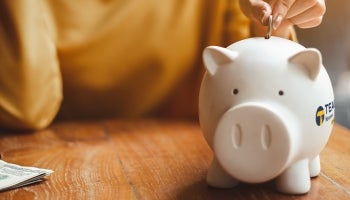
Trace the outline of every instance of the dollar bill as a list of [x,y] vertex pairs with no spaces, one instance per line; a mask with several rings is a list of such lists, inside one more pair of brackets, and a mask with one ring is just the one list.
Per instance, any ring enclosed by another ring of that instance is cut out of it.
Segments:
[[53,170],[48,169],[44,169],[33,167],[22,166],[14,164],[9,163],[2,160],[0,160],[0,191],[3,191],[12,189],[20,187],[38,182],[45,180],[45,177],[53,173]]

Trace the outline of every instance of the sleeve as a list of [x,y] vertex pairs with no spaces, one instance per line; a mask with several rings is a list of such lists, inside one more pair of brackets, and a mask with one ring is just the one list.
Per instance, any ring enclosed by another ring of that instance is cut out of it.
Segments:
[[219,0],[215,1],[201,1],[197,8],[197,12],[199,13],[199,19],[195,25],[195,23],[190,27],[199,27],[198,45],[191,69],[185,76],[167,99],[161,106],[158,112],[163,117],[197,120],[198,118],[198,98],[200,87],[205,70],[202,61],[202,52],[205,47],[210,45],[227,46],[233,43],[246,38],[250,36],[250,22],[241,11],[240,9],[238,0]]
[[42,1],[16,0],[0,1],[0,128],[16,130],[32,130],[44,128],[50,124],[58,111],[62,97],[62,84],[53,36],[52,32],[49,28],[49,21],[44,12]]

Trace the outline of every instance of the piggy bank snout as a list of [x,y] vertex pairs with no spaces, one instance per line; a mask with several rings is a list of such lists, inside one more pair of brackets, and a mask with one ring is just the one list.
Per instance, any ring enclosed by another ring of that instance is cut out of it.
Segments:
[[213,148],[216,156],[219,162],[227,173],[231,174],[235,178],[243,182],[256,183],[267,181],[279,175],[287,166],[292,155],[292,150],[293,136],[290,132],[288,120],[279,109],[274,109],[270,106],[254,103],[246,103],[234,107],[228,110],[221,118],[216,129],[213,142]]

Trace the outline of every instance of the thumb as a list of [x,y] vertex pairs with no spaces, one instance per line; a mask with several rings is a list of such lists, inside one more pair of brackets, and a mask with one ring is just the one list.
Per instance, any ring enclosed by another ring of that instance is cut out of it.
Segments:
[[287,14],[289,10],[296,0],[277,0],[274,5],[272,13],[273,13],[273,28],[276,29],[278,28],[284,18]]
[[271,15],[272,11],[270,5],[264,1],[252,1],[251,6],[251,13],[253,18],[257,21],[264,25],[267,25],[269,16]]

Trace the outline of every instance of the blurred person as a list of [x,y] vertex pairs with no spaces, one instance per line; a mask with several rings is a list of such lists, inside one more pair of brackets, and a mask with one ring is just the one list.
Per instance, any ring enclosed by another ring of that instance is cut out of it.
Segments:
[[34,130],[45,128],[55,119],[97,119],[113,117],[168,117],[197,119],[197,95],[203,72],[201,61],[202,50],[209,45],[225,46],[242,39],[255,36],[265,36],[268,17],[273,14],[273,35],[294,40],[293,26],[308,28],[320,25],[326,8],[324,0],[216,0],[194,0],[190,1],[170,0],[166,1],[154,0],[150,1],[94,0],[75,1],[65,0],[0,0],[0,126],[7,129],[26,130]]

